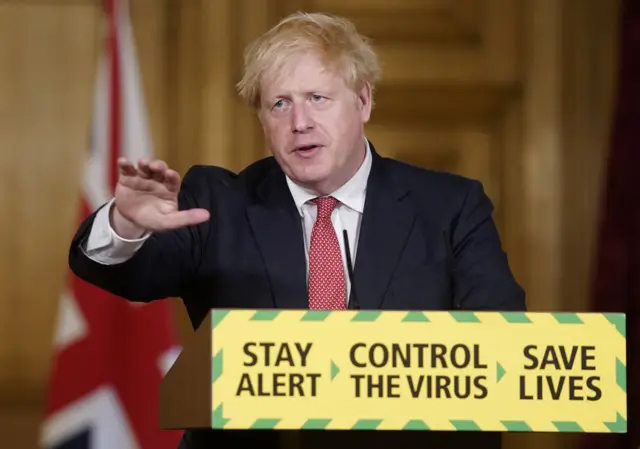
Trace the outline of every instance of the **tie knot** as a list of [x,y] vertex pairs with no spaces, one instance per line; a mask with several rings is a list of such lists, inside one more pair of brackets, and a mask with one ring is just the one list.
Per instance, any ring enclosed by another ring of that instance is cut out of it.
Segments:
[[322,197],[316,198],[312,201],[317,205],[317,219],[329,218],[331,215],[338,202],[338,200],[333,197],[330,196],[326,197]]

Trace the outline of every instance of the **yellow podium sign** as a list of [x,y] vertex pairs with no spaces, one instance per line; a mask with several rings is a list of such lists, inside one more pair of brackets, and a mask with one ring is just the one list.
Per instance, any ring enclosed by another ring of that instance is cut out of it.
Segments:
[[217,310],[212,310],[212,427],[230,429],[338,429],[569,432],[627,432],[625,315],[619,314],[571,313],[352,311],[327,312],[302,310]]

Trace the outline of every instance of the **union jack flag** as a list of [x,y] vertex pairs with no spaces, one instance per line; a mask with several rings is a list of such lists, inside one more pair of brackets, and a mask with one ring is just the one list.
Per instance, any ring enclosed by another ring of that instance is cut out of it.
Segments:
[[[60,299],[58,320],[54,342],[54,354],[45,419],[41,437],[41,447],[48,449],[176,449],[182,432],[158,430],[158,390],[160,381],[175,359],[180,349],[176,344],[171,305],[167,300],[140,305],[128,302],[83,281],[69,271],[65,290]],[[79,211],[82,220],[112,197],[118,176],[117,159],[122,155],[133,161],[153,157],[128,8],[127,0],[104,0],[105,38],[96,79],[90,156],[84,175]]]

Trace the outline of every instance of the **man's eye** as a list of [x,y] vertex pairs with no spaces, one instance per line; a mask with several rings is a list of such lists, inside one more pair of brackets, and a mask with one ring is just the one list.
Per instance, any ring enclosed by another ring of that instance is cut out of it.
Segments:
[[324,99],[325,98],[319,95],[313,95],[312,98],[312,100],[316,102],[320,101]]
[[284,101],[282,100],[277,101],[274,105],[274,108],[280,108],[284,106]]

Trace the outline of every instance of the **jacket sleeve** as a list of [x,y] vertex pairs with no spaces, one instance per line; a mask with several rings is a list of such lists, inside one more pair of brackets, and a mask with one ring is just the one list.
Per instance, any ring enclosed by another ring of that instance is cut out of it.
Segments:
[[469,310],[526,311],[525,293],[514,277],[508,263],[507,255],[503,250],[500,238],[492,217],[493,205],[479,181],[472,181],[459,213],[455,219],[452,227],[451,240],[454,259],[454,276],[455,300],[457,308]]
[[[213,218],[202,224],[151,235],[131,258],[121,263],[106,265],[93,260],[84,252],[96,216],[99,211],[95,211],[83,221],[72,240],[69,251],[69,265],[74,274],[86,281],[114,294],[135,302],[145,302],[170,297],[180,297],[185,289],[197,275],[200,263],[208,249]],[[179,209],[184,210],[197,207],[212,210],[213,195],[202,170],[197,167],[192,167],[183,178],[179,198]]]

